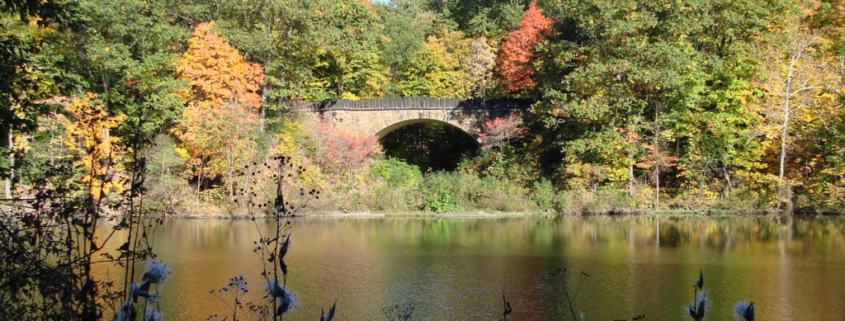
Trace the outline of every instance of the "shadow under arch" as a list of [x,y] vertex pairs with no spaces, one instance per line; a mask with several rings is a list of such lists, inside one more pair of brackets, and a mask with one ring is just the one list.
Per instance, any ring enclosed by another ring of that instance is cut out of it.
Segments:
[[465,128],[463,128],[459,125],[448,121],[428,118],[416,118],[412,119],[407,119],[393,123],[377,131],[375,135],[380,141],[386,137],[389,134],[397,130],[410,125],[419,124],[443,124],[451,127],[457,129],[473,139],[476,143],[480,143],[477,133],[472,133]]
[[407,163],[418,166],[422,172],[444,170],[449,171],[457,169],[462,160],[466,157],[474,157],[480,150],[480,144],[477,136],[472,135],[466,130],[449,122],[435,119],[417,118],[397,122],[390,125],[377,132],[378,141],[384,149],[385,155],[402,160]]

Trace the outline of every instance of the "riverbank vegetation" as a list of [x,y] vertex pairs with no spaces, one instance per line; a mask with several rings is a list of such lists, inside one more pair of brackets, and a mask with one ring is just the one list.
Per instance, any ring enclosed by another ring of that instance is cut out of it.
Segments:
[[[295,180],[326,192],[312,207],[314,211],[443,212],[562,212],[675,209],[680,210],[736,209],[759,211],[841,212],[845,203],[845,109],[843,105],[845,4],[835,0],[651,1],[473,1],[399,0],[383,3],[354,0],[285,1],[7,1],[2,7],[2,137],[4,197],[10,199],[29,197],[30,174],[65,165],[76,169],[72,181],[77,196],[89,194],[111,205],[130,182],[128,168],[141,160],[151,174],[143,184],[147,210],[171,213],[250,213],[273,180],[271,172],[258,169],[276,154],[290,155],[293,163],[306,169]],[[365,99],[402,96],[457,98],[525,98],[535,103],[522,115],[489,120],[477,143],[456,129],[440,124],[410,126],[379,139],[300,117],[289,106],[329,99]]]

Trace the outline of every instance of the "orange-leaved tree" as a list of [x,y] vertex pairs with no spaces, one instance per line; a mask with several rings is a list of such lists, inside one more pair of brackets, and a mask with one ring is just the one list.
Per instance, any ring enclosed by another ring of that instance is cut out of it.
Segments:
[[235,169],[241,167],[253,154],[255,143],[254,133],[258,130],[258,112],[261,100],[259,92],[264,81],[263,69],[258,65],[245,62],[241,54],[216,32],[214,22],[198,24],[194,31],[187,50],[177,62],[177,69],[180,78],[190,84],[190,88],[180,94],[187,104],[184,110],[182,119],[173,131],[176,136],[181,141],[180,152],[194,168],[194,173],[197,177],[197,198],[202,183],[203,175],[217,176],[228,172],[229,194],[233,196]]
[[513,31],[502,45],[502,52],[497,61],[497,69],[500,83],[510,94],[521,90],[534,88],[537,84],[533,78],[537,71],[533,64],[536,57],[535,48],[539,42],[547,41],[546,36],[550,35],[553,22],[540,11],[537,1],[532,1],[517,29]]
[[87,93],[85,98],[74,98],[70,104],[65,107],[66,111],[70,113],[72,120],[61,118],[66,128],[66,145],[76,153],[77,159],[73,164],[82,167],[85,171],[82,181],[88,187],[88,193],[94,201],[100,200],[102,196],[112,191],[121,192],[125,181],[120,162],[123,158],[123,152],[120,146],[120,139],[109,134],[110,130],[117,127],[125,119],[125,115],[109,116],[101,104],[92,103],[98,96],[94,93]]

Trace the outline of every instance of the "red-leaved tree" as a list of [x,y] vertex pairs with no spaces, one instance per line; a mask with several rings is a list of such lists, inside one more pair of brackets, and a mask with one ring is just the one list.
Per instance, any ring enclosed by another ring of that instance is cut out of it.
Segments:
[[511,116],[499,117],[486,121],[483,125],[483,131],[478,135],[483,149],[487,149],[494,146],[501,148],[511,140],[522,136],[527,129],[519,126],[521,121],[516,115],[512,114]]
[[497,61],[498,80],[505,90],[511,93],[526,89],[534,88],[537,84],[533,78],[537,71],[533,64],[536,57],[535,47],[539,43],[547,40],[546,36],[550,35],[553,21],[540,12],[538,2],[533,0],[524,16],[517,29],[513,31],[502,45],[502,52]]
[[333,171],[338,174],[354,172],[367,168],[369,158],[379,152],[378,138],[375,136],[361,134],[344,130],[339,128],[328,122],[319,122],[310,135],[317,141],[315,143],[317,162],[322,168]]

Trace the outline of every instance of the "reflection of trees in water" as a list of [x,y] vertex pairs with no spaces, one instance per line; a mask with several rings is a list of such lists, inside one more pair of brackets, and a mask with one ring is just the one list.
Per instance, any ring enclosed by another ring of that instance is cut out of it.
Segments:
[[[562,266],[585,271],[595,276],[588,282],[583,303],[589,319],[605,315],[594,305],[613,299],[625,311],[650,314],[670,303],[673,310],[654,317],[678,319],[679,309],[688,304],[687,287],[701,268],[713,281],[714,301],[720,303],[714,309],[716,319],[738,300],[753,300],[763,315],[795,315],[780,308],[779,297],[783,296],[791,310],[819,305],[803,301],[834,297],[843,292],[820,280],[840,274],[831,270],[831,265],[842,261],[841,249],[845,248],[845,219],[795,219],[791,228],[788,221],[763,218],[737,218],[727,219],[704,217],[659,218],[660,230],[655,234],[656,221],[654,217],[474,218],[388,218],[373,219],[351,218],[302,218],[293,220],[293,233],[300,236],[293,255],[298,278],[295,285],[307,300],[314,295],[306,289],[350,289],[367,294],[350,298],[337,293],[343,313],[374,310],[399,302],[413,302],[421,316],[454,316],[440,310],[446,305],[452,309],[488,307],[501,317],[501,289],[515,308],[508,320],[542,316],[561,309],[560,291],[542,283],[542,275]],[[252,276],[259,271],[247,266],[256,262],[251,253],[239,254],[233,253],[252,244],[254,229],[248,221],[208,220],[172,220],[156,236],[155,244],[175,244],[180,246],[160,246],[162,255],[190,258],[225,257],[218,266],[197,270],[193,260],[173,260],[174,269],[202,274],[201,279],[217,280],[236,270]],[[187,293],[198,279],[183,276],[168,283],[167,293],[185,297],[202,296]],[[344,268],[336,270],[327,265],[337,261],[347,262]],[[470,286],[464,281],[468,277],[485,281]],[[796,283],[796,275],[802,275],[809,287]],[[828,313],[841,313],[840,308],[828,307]],[[357,314],[365,320],[370,314]],[[313,302],[324,306],[332,302]],[[395,296],[405,301],[392,301]]]

